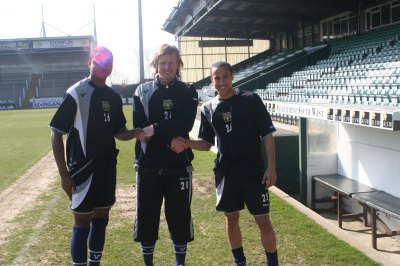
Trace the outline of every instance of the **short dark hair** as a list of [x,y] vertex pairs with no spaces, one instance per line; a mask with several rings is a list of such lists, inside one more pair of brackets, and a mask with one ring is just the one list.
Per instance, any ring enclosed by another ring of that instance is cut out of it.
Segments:
[[153,59],[150,64],[155,70],[155,76],[158,72],[158,61],[160,56],[174,54],[177,56],[178,69],[176,75],[178,77],[180,77],[180,69],[183,68],[183,61],[180,55],[180,53],[177,47],[173,45],[165,44],[164,44],[160,46],[158,50],[155,54]]
[[212,64],[212,65],[210,69],[211,75],[212,73],[212,68],[217,68],[222,67],[227,68],[231,75],[233,75],[233,71],[232,66],[228,63],[224,61],[219,61]]

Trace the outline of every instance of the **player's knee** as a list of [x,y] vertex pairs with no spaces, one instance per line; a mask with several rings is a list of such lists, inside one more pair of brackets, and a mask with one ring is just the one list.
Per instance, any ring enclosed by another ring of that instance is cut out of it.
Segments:
[[239,227],[239,215],[238,213],[230,214],[225,213],[226,221],[227,226],[231,228],[234,228]]
[[75,222],[74,226],[78,228],[86,228],[90,227],[90,225],[92,218],[92,214],[90,213],[80,213],[74,212],[74,222]]
[[255,217],[255,220],[258,226],[261,231],[269,231],[273,229],[272,226],[272,224],[270,220],[268,215],[264,216]]
[[109,218],[109,214],[110,208],[98,208],[94,209],[93,213],[92,218],[101,219],[103,219],[108,220]]

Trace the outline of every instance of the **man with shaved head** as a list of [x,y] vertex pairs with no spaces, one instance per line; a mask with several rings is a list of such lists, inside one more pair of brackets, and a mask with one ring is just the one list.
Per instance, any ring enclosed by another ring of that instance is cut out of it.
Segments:
[[[51,141],[54,155],[61,179],[61,186],[71,200],[71,208],[75,221],[72,232],[71,245],[71,256],[73,265],[87,265],[88,249],[89,251],[89,265],[100,265],[105,239],[105,233],[111,207],[115,202],[117,151],[115,142],[115,138],[122,140],[130,140],[139,135],[139,129],[129,130],[125,127],[126,121],[122,108],[122,98],[105,83],[113,68],[113,55],[106,47],[96,47],[90,55],[88,64],[90,71],[90,76],[76,83],[68,89],[61,105],[55,114],[50,124],[52,130]],[[66,149],[64,154],[63,134],[67,134]]]

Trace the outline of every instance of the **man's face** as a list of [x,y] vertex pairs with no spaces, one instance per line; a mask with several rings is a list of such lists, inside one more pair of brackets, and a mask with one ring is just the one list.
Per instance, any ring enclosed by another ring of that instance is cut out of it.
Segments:
[[89,65],[91,76],[101,80],[105,80],[112,73],[113,65],[113,60],[111,55],[107,50],[99,49],[92,57],[92,59]]
[[234,94],[234,91],[232,87],[233,75],[232,75],[227,67],[213,67],[211,70],[211,77],[212,83],[216,89],[218,93],[220,98],[225,99],[223,98],[228,98]]
[[174,80],[176,77],[177,72],[179,68],[178,59],[176,54],[169,54],[165,55],[161,55],[158,60],[157,70],[159,77],[160,80],[164,83],[168,83]]

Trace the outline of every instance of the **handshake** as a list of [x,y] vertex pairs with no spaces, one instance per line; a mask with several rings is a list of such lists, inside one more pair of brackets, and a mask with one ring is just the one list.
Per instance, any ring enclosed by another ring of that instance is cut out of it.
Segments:
[[136,128],[131,130],[131,131],[133,134],[134,138],[135,138],[143,142],[145,142],[147,143],[154,134],[154,129],[153,125],[151,125],[141,129],[143,128]]
[[[130,130],[135,138],[141,141],[146,143],[150,141],[151,138],[154,134],[154,129],[153,124],[142,129],[141,128],[137,128]],[[188,148],[188,142],[189,140],[180,136],[178,136],[173,138],[169,146],[168,147],[173,151],[176,153],[180,153]]]

